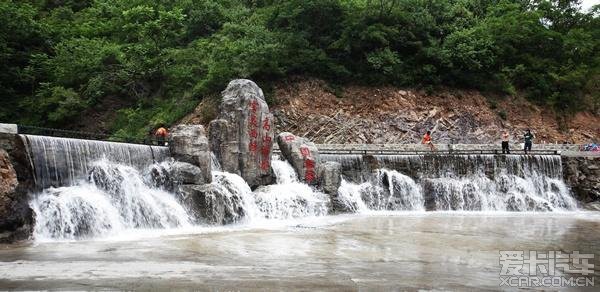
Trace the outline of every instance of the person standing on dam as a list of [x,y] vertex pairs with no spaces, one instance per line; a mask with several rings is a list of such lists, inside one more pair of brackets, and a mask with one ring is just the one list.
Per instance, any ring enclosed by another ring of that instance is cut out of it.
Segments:
[[431,151],[436,151],[436,147],[435,146],[432,142],[431,133],[430,131],[427,131],[422,140],[422,144],[428,145]]
[[161,146],[165,146],[166,142],[166,139],[168,135],[168,132],[164,125],[160,125],[160,127],[156,130],[155,135],[156,138],[159,145]]
[[524,149],[525,154],[532,150],[532,140],[536,137],[531,133],[530,129],[527,129],[527,131],[524,136],[524,142],[525,140]]
[[502,136],[502,143],[501,141],[502,153],[505,154],[510,154],[509,143],[509,134],[507,130],[504,130]]

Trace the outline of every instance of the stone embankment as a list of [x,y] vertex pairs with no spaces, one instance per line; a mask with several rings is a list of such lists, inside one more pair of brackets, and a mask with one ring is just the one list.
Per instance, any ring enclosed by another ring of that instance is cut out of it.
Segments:
[[562,156],[563,174],[564,178],[568,185],[571,186],[573,193],[578,200],[590,208],[600,210],[600,183],[600,155],[598,156]]
[[10,125],[0,124],[0,242],[11,242],[28,238],[31,233],[33,225],[33,220],[32,211],[29,205],[29,194],[33,191],[34,187],[33,171],[24,144],[17,134],[17,129],[16,125]]

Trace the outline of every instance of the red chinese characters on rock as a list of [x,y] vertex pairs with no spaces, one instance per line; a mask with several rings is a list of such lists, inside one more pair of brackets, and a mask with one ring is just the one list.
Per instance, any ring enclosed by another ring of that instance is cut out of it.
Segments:
[[308,157],[310,157],[310,150],[305,146],[301,146],[300,149],[301,155],[306,159]]
[[251,140],[249,144],[249,150],[254,153],[257,151],[258,147],[257,142]]
[[291,135],[288,135],[284,137],[284,139],[286,142],[290,142],[295,140],[295,136]]
[[270,148],[272,141],[271,137],[269,136],[265,136],[263,139],[263,146],[261,150],[262,156],[268,158],[270,154]]
[[301,146],[300,149],[301,155],[303,156],[304,160],[305,176],[304,178],[307,183],[310,183],[314,181],[316,177],[315,172],[315,162],[311,155],[310,150],[309,148],[305,146]]
[[270,122],[268,117],[263,120],[262,127],[265,131],[269,131],[271,127]]
[[252,139],[256,139],[258,136],[258,132],[256,128],[252,128],[249,133],[249,135],[251,138]]
[[306,159],[304,162],[305,166],[305,181],[309,183],[313,182],[315,178],[315,169],[314,171],[315,164],[314,160],[310,159]]
[[262,158],[261,165],[261,169],[265,171],[269,169],[270,165],[269,160],[270,162],[271,147],[272,143],[272,139],[273,138],[268,135],[268,130],[269,132],[271,126],[270,122],[268,117],[263,120],[262,125],[264,126],[262,126],[265,131],[265,135],[262,140],[262,145],[261,152]]
[[259,107],[259,104],[256,99],[252,99],[249,104],[250,110],[248,125],[248,129],[250,138],[249,145],[249,151],[254,154],[256,154],[258,147],[258,143],[257,139],[259,134],[258,133],[258,124],[257,111]]

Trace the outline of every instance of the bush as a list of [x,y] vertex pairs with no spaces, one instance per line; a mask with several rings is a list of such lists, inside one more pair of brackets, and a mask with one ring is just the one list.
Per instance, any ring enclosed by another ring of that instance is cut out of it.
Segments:
[[[543,1],[533,6],[527,1],[408,1],[283,0],[279,1],[203,0],[143,1],[139,0],[31,1],[0,0],[0,15],[4,21],[0,31],[0,118],[42,125],[66,126],[84,110],[111,110],[115,107],[122,108],[111,130],[116,135],[146,135],[147,128],[158,122],[173,123],[204,97],[218,94],[233,78],[251,78],[267,88],[275,81],[293,75],[321,78],[332,84],[360,83],[371,85],[395,85],[424,88],[429,95],[439,85],[484,90],[511,96],[519,91],[538,104],[550,105],[565,116],[575,111],[599,109],[597,78],[600,71],[600,22],[598,9],[583,13],[578,7],[578,1]],[[98,108],[106,98],[122,96],[122,104]],[[276,103],[271,94],[266,94],[270,104]]]

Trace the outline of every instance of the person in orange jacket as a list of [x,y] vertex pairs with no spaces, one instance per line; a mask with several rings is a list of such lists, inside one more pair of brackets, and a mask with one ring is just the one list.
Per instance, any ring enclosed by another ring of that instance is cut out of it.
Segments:
[[427,131],[422,140],[422,144],[428,145],[431,151],[436,151],[436,147],[435,146],[432,142],[431,133],[430,131]]
[[166,145],[166,138],[167,138],[169,133],[168,132],[166,128],[162,125],[155,131],[155,136],[157,140],[159,145]]

